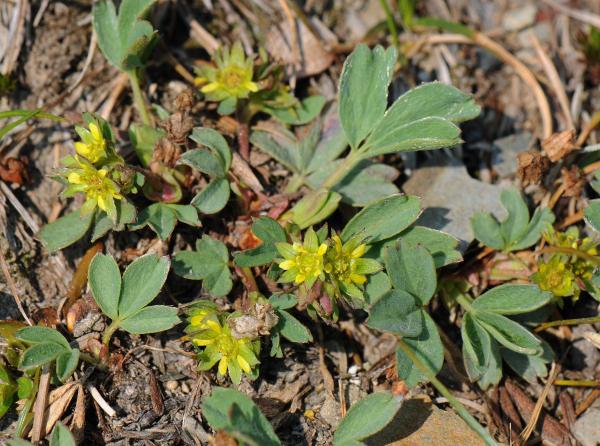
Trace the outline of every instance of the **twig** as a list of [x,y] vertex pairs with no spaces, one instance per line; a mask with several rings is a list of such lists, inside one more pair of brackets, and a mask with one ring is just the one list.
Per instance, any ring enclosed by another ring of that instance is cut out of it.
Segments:
[[2,181],[0,181],[0,189],[15,209],[19,214],[30,229],[36,235],[40,230],[39,226],[25,208],[20,202],[9,187]]
[[116,414],[116,412],[101,395],[97,389],[92,385],[88,383],[87,387],[92,397],[105,413],[110,417],[114,417]]
[[577,319],[557,320],[544,323],[541,324],[533,330],[537,333],[553,327],[560,326],[565,326],[585,324],[591,324],[600,323],[600,316],[596,316],[592,317],[582,318]]
[[579,416],[589,408],[600,396],[600,389],[594,389],[576,408],[575,412],[577,416]]
[[553,363],[551,369],[548,379],[544,388],[540,396],[537,401],[533,411],[530,419],[527,425],[520,435],[522,442],[522,444],[526,444],[529,438],[533,432],[540,416],[544,403],[553,384],[558,373],[559,369],[556,363]]
[[542,120],[542,137],[546,138],[552,135],[553,129],[551,110],[547,98],[535,76],[530,69],[503,47],[482,33],[475,32],[472,38],[459,34],[452,34],[448,33],[426,36],[422,43],[427,44],[476,44],[489,51],[501,60],[514,68],[517,73],[530,88],[534,94]]
[[68,90],[69,93],[73,92],[80,84],[83,80],[88,70],[91,65],[95,52],[97,41],[97,37],[95,32],[92,28],[92,31],[89,48],[88,49],[88,53],[82,69],[80,73],[74,83],[74,84],[69,87]]
[[4,255],[2,247],[0,247],[0,258],[1,268],[12,294],[14,299],[21,314],[25,320],[30,326],[33,325],[32,321],[30,320],[25,311],[18,293],[16,285],[11,275],[8,264]]
[[575,128],[571,113],[568,99],[563,84],[557,71],[554,65],[540,44],[539,40],[533,32],[530,33],[531,40],[549,80],[555,92],[559,104],[562,110],[566,122],[566,129]]
[[584,212],[585,211],[581,210],[565,218],[565,220],[560,224],[560,228],[563,229],[568,227],[578,222],[584,218]]

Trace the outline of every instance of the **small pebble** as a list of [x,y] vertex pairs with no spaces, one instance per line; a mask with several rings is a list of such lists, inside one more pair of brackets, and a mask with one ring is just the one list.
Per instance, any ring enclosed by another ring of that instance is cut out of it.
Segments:
[[172,392],[176,390],[179,384],[178,383],[176,380],[170,380],[165,383],[165,385],[166,389]]
[[182,382],[181,385],[181,390],[184,394],[188,394],[190,392],[190,388],[188,384],[186,382]]

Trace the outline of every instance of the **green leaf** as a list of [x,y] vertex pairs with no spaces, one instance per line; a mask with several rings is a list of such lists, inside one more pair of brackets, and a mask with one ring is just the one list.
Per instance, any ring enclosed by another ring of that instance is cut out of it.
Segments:
[[522,250],[530,247],[537,243],[546,229],[554,222],[555,218],[554,214],[550,209],[546,208],[541,209],[537,208],[534,213],[534,214],[529,223],[525,232],[520,238],[520,239],[511,245],[510,250],[513,251]]
[[590,200],[584,211],[585,220],[595,231],[600,232],[600,199]]
[[94,256],[90,264],[88,275],[90,288],[94,299],[104,314],[113,320],[117,319],[118,315],[119,300],[121,291],[121,276],[118,265],[111,256],[99,253]]
[[483,389],[487,389],[491,385],[497,385],[502,377],[502,361],[499,344],[495,340],[490,338],[489,351],[486,353],[489,358],[486,367],[482,368],[479,367],[475,364],[467,353],[464,344],[462,350],[465,369],[471,381],[477,381],[479,386]]
[[221,161],[224,173],[229,170],[232,160],[232,156],[231,151],[227,142],[223,136],[214,129],[199,127],[193,129],[190,139],[201,145],[208,147],[214,154],[218,156]]
[[297,305],[297,298],[292,294],[274,294],[269,298],[269,302],[274,309],[280,310],[284,310],[292,308]]
[[364,291],[364,295],[366,302],[372,305],[379,301],[383,295],[391,289],[391,282],[388,276],[385,272],[381,271],[377,273],[367,276],[367,280]]
[[17,391],[18,399],[28,399],[33,393],[34,388],[33,380],[25,376],[22,376],[17,379],[18,390]]
[[285,338],[291,342],[302,343],[312,342],[313,338],[309,330],[297,319],[286,311],[280,310],[277,313],[279,320],[274,330],[279,333]]
[[57,422],[52,432],[50,440],[49,446],[77,446],[74,438],[70,431],[60,422]]
[[352,446],[365,439],[379,432],[385,428],[395,416],[402,404],[402,397],[398,397],[388,392],[378,392],[367,396],[352,406],[339,425],[334,435],[333,446]]
[[230,196],[230,188],[228,180],[225,178],[217,178],[212,181],[201,191],[194,197],[191,203],[194,206],[200,211],[206,214],[213,214],[218,212],[224,208],[228,201]]
[[136,209],[128,200],[124,199],[120,200],[116,200],[115,205],[117,212],[116,224],[105,212],[96,212],[92,227],[90,238],[92,243],[107,234],[110,230],[121,231],[125,229],[125,225],[134,222],[136,218]]
[[384,50],[380,45],[371,50],[365,44],[359,44],[345,61],[339,83],[339,113],[341,125],[352,148],[356,149],[383,117],[387,104],[388,88],[390,84],[397,55],[394,47]]
[[322,221],[328,217],[336,210],[341,199],[340,194],[324,189],[308,192],[301,200],[299,200],[291,210],[292,217],[292,221],[300,227],[300,229],[305,229]]
[[[434,374],[438,373],[442,366],[444,358],[444,349],[435,323],[425,311],[422,311],[423,321],[423,327],[419,336],[412,338],[406,337],[402,339],[413,351],[417,356]],[[410,389],[421,382],[425,382],[428,380],[405,354],[401,349],[397,348],[396,353],[396,361],[399,378],[405,381],[405,382]]]
[[458,239],[444,232],[421,226],[416,226],[408,228],[399,235],[402,240],[413,244],[417,244],[426,248],[432,256],[436,269],[451,264],[457,263],[462,261],[462,254],[456,249],[459,243]]
[[120,328],[133,334],[140,334],[155,333],[167,330],[178,324],[180,320],[177,315],[177,308],[168,306],[158,305],[143,307],[140,311],[125,319],[119,325]]
[[542,307],[551,301],[553,296],[552,293],[541,290],[535,285],[504,284],[493,288],[482,295],[473,302],[472,307],[476,310],[481,310],[506,315],[511,315],[530,312]]
[[366,207],[354,216],[346,225],[340,237],[345,241],[349,240],[353,236],[359,234],[367,239],[371,243],[387,239],[403,231],[417,219],[421,212],[421,206],[420,199],[414,196],[398,195],[394,195],[378,201]]
[[[416,132],[418,122],[425,122],[430,118],[437,118],[429,122],[445,122],[442,127],[453,128],[449,124],[462,122],[477,117],[481,111],[480,107],[475,103],[471,96],[463,93],[455,87],[437,82],[421,85],[407,92],[398,98],[387,111],[367,141],[365,145],[371,148],[368,153],[386,153],[392,151],[405,150],[403,141],[410,139],[403,134],[414,132],[413,138],[418,135],[421,139],[433,136],[440,137],[437,133],[432,131],[431,135],[421,132]],[[395,144],[399,146],[395,149],[390,149]],[[403,138],[398,138],[401,134]]]
[[121,3],[118,17],[116,13],[114,4],[108,0],[102,0],[93,7],[93,26],[98,38],[98,45],[109,62],[122,71],[127,71],[142,66],[156,38],[155,33],[150,23],[141,19],[156,0],[125,0]]
[[56,374],[58,378],[61,382],[65,382],[74,372],[79,362],[80,352],[77,348],[71,350],[60,355],[56,360]]
[[196,251],[186,251],[177,253],[174,257],[173,266],[174,272],[180,276],[188,279],[204,281],[203,286],[211,295],[218,297],[228,294],[232,287],[231,275],[228,264],[229,260],[229,256],[227,248],[222,242],[204,235],[202,239],[198,240],[196,244]]
[[502,345],[509,349],[519,353],[534,355],[541,353],[542,349],[540,340],[525,328],[518,323],[504,316],[494,313],[480,310],[476,310],[476,312],[472,314],[481,325]]
[[258,247],[233,254],[235,262],[238,266],[245,267],[252,267],[259,266],[270,263],[279,255],[274,243],[285,242],[287,238],[286,234],[282,227],[273,219],[266,217],[260,217],[254,221],[251,232],[264,242]]
[[161,129],[157,129],[148,125],[139,123],[133,123],[129,128],[129,137],[135,152],[142,165],[147,168],[152,159],[154,149],[159,140],[167,134]]
[[44,226],[38,234],[38,236],[48,251],[53,252],[64,248],[80,240],[88,231],[94,217],[94,212],[81,216],[80,209],[58,219]]
[[215,387],[209,397],[204,398],[202,405],[202,413],[207,422],[215,431],[224,430],[239,440],[238,435],[242,434],[244,442],[252,441],[252,446],[277,446],[281,444],[269,422],[250,398],[237,390]]
[[153,204],[142,210],[138,215],[136,223],[130,226],[130,230],[138,230],[145,226],[149,226],[159,237],[162,240],[166,240],[172,233],[176,225],[177,219],[175,211],[165,203],[153,203]]
[[415,304],[414,298],[408,292],[398,289],[392,289],[381,297],[371,308],[369,312],[368,326],[377,330],[384,331],[403,336],[409,336],[413,337],[418,336],[422,329],[423,323],[422,313]]
[[435,292],[437,285],[437,279],[434,261],[430,253],[423,247],[418,245],[414,245],[404,240],[400,240],[394,245],[384,247],[384,257],[386,270],[394,287],[400,290],[405,290],[418,300],[419,305],[423,306],[427,304]]
[[500,229],[500,225],[494,217],[489,213],[478,212],[471,218],[471,223],[475,238],[488,247],[494,249],[499,250],[504,249],[505,242]]
[[551,347],[545,342],[543,342],[543,346],[544,350],[542,354],[538,356],[520,354],[507,349],[502,349],[501,352],[502,357],[513,371],[530,383],[536,383],[538,377],[543,378],[547,376],[547,364],[553,360],[553,353]]
[[264,106],[261,108],[283,123],[290,125],[303,125],[308,123],[318,116],[325,104],[325,97],[318,95],[314,95],[297,102],[294,106],[287,108],[280,108]]
[[482,371],[486,369],[490,362],[492,354],[491,338],[487,331],[478,324],[469,311],[464,315],[461,327],[461,334],[463,342],[463,348],[473,365],[475,370]]
[[207,150],[201,149],[193,149],[185,152],[176,163],[187,165],[200,171],[212,177],[221,177],[225,176],[224,161],[217,155]]
[[253,131],[250,137],[250,142],[264,152],[280,163],[290,171],[298,174],[302,173],[302,166],[299,159],[298,141],[295,135],[282,126],[270,126],[266,129],[262,129]]
[[460,135],[460,128],[453,123],[445,119],[437,117],[427,117],[416,121],[408,123],[402,126],[393,128],[381,133],[377,133],[373,132],[370,138],[366,142],[364,147],[368,156],[371,157],[389,153],[428,150],[454,146],[462,142]]
[[70,345],[63,335],[56,330],[48,327],[38,326],[29,326],[21,329],[15,333],[15,338],[21,341],[29,344],[52,343],[59,345],[66,349],[70,349]]
[[19,367],[24,370],[29,370],[51,362],[67,350],[63,345],[51,342],[41,343],[33,345],[25,351],[21,357],[20,365]]
[[170,263],[167,257],[159,257],[155,254],[148,254],[138,258],[127,267],[123,275],[122,280],[121,294],[119,304],[119,318],[124,319],[134,314],[153,300],[157,296],[166,280],[169,270]]
[[25,440],[18,438],[12,438],[14,439],[10,439],[6,445],[7,446],[32,446],[32,443],[29,442]]
[[[365,206],[377,200],[399,193],[398,189],[392,182],[398,177],[399,173],[394,167],[384,164],[378,164],[368,160],[362,160],[343,177],[332,189],[342,195],[342,200],[350,205],[360,207]],[[327,179],[340,165],[344,159],[339,159],[323,165],[306,179],[306,184],[313,189],[318,189]]]
[[501,196],[501,201],[509,216],[500,225],[500,229],[506,245],[511,245],[519,241],[524,235],[527,230],[529,219],[529,211],[527,205],[523,199],[520,191],[515,188],[510,188],[502,191]]
[[178,220],[181,222],[191,226],[199,227],[201,224],[197,211],[195,207],[191,205],[167,204],[167,206],[173,209]]

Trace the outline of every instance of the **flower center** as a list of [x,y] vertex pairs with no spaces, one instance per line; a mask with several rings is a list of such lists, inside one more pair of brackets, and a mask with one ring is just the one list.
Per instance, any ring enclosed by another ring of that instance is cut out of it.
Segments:
[[227,88],[234,89],[240,86],[243,82],[244,78],[243,71],[238,67],[231,67],[224,71],[222,75],[222,82]]

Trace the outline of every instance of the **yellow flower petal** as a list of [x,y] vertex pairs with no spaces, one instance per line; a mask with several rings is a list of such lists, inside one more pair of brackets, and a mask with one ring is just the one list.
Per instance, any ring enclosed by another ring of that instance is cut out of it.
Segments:
[[224,356],[220,359],[218,367],[218,371],[220,375],[224,375],[227,373],[228,359],[226,356]]
[[207,346],[212,344],[213,342],[214,344],[214,339],[200,339],[194,338],[192,341],[195,345],[200,346]]
[[245,373],[249,373],[251,372],[251,368],[248,362],[240,355],[238,355],[236,359],[241,368]]
[[365,275],[353,274],[350,275],[350,280],[355,283],[361,285],[365,283],[367,279]]
[[90,123],[89,126],[90,132],[94,140],[98,140],[99,141],[103,140],[103,137],[101,132],[98,126],[94,123]]
[[296,266],[296,262],[292,260],[286,260],[280,263],[279,262],[279,267],[284,270],[288,270]]
[[81,176],[79,173],[73,172],[69,174],[67,178],[69,183],[76,184],[81,184]]
[[255,82],[249,81],[244,84],[244,88],[252,92],[257,92],[259,88],[258,89],[258,85]]
[[305,275],[301,274],[297,274],[295,278],[295,282],[296,284],[300,284],[306,280],[306,279]]
[[201,92],[204,93],[209,93],[214,91],[218,89],[219,88],[219,84],[215,82],[212,82],[202,87]]
[[323,256],[326,252],[328,247],[326,247],[328,246],[324,243],[319,246],[317,253],[319,256]]
[[366,246],[365,244],[361,244],[352,251],[351,256],[352,258],[356,259],[362,257],[366,251]]
[[107,205],[107,201],[104,196],[101,196],[101,195],[97,197],[97,202],[98,206],[101,210],[106,211],[108,206]]
[[212,330],[218,333],[219,333],[222,331],[222,327],[221,326],[217,321],[213,320],[208,320],[206,323],[207,326]]

